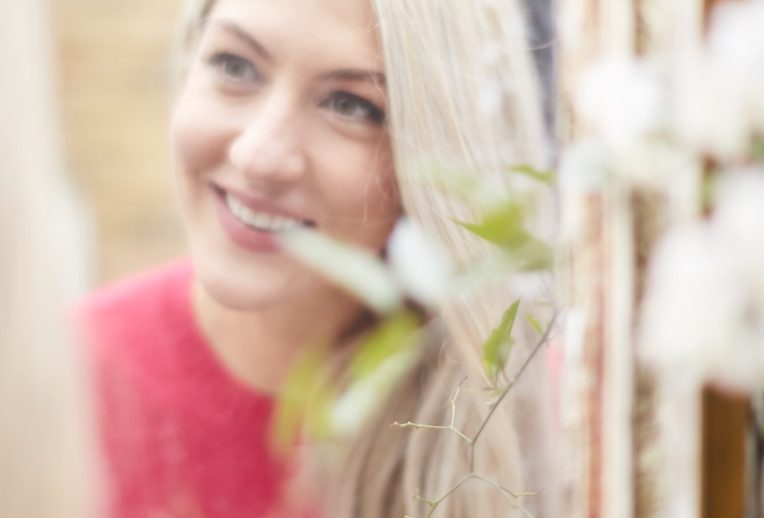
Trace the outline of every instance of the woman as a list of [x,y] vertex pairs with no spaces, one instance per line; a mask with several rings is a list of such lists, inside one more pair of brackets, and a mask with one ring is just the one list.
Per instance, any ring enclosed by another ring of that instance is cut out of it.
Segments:
[[[286,229],[308,226],[339,240],[380,254],[397,219],[404,213],[450,247],[456,262],[471,260],[484,247],[449,219],[475,216],[474,209],[436,190],[419,166],[429,159],[489,175],[509,161],[540,163],[545,152],[538,95],[519,13],[514,2],[351,0],[213,0],[189,5],[186,67],[171,126],[180,204],[190,244],[192,264],[181,264],[129,281],[90,298],[84,308],[101,391],[105,445],[113,477],[112,498],[114,516],[284,516],[317,511],[328,516],[371,518],[422,514],[426,504],[410,498],[415,491],[434,497],[456,482],[466,462],[463,446],[455,434],[422,434],[390,428],[392,421],[442,422],[442,408],[461,378],[475,375],[479,347],[510,299],[505,286],[452,303],[443,314],[446,337],[396,387],[386,404],[350,446],[342,470],[332,475],[326,500],[286,491],[292,468],[272,454],[266,440],[275,395],[306,343],[350,343],[363,327],[365,310],[353,299],[284,253],[276,236]],[[504,411],[496,413],[477,452],[478,464],[508,487],[525,489],[513,422]],[[510,516],[516,511],[504,494],[484,484],[468,484],[443,501],[437,516]],[[489,113],[481,110],[483,67],[498,80],[506,73],[513,85]],[[475,391],[463,394],[459,404],[460,418],[468,428],[484,416],[485,398]],[[471,54],[484,47],[490,58],[485,64]]]

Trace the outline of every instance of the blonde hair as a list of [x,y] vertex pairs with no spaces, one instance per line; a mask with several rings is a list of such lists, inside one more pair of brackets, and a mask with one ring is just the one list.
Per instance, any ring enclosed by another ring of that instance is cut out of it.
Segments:
[[[534,74],[520,7],[513,1],[489,2],[466,0],[376,0],[375,4],[386,69],[390,127],[398,182],[406,214],[447,247],[457,264],[474,264],[487,253],[487,245],[452,221],[477,219],[483,207],[437,188],[442,169],[469,171],[510,194],[509,176],[501,173],[510,164],[525,163],[541,166],[547,157],[539,86]],[[442,495],[469,471],[464,442],[454,433],[389,429],[393,420],[442,425],[448,418],[446,403],[462,377],[481,381],[480,344],[486,339],[513,298],[510,284],[498,283],[455,300],[442,313],[445,341],[410,374],[385,404],[383,411],[358,439],[352,467],[344,473],[345,503],[352,499],[356,489],[356,510],[348,506],[335,516],[423,516],[428,507],[410,496],[416,491],[430,499]],[[519,423],[507,407],[493,415],[476,452],[480,471],[515,492],[538,489],[524,462],[534,454],[520,436]],[[520,515],[504,495],[492,487],[473,482],[445,499],[434,516],[445,517]],[[471,436],[488,411],[485,394],[476,390],[463,391],[457,404],[459,427]],[[498,103],[485,107],[481,99],[498,93]],[[529,499],[524,506],[542,510]]]
[[[524,26],[525,17],[515,1],[490,2],[479,0],[371,0],[377,15],[378,31],[384,54],[388,94],[388,117],[398,182],[406,214],[446,246],[458,264],[469,264],[487,255],[489,246],[452,221],[479,218],[482,207],[436,187],[443,169],[464,171],[486,178],[510,196],[512,179],[506,172],[507,164],[545,165],[548,154],[539,88]],[[411,431],[390,427],[394,421],[439,424],[448,419],[448,400],[464,376],[477,383],[483,378],[479,348],[511,301],[512,291],[508,280],[463,296],[442,311],[443,340],[428,349],[417,366],[398,382],[381,409],[351,443],[342,468],[337,471],[328,511],[333,518],[383,518],[425,515],[428,506],[412,496],[415,492],[431,499],[443,494],[467,473],[469,462],[466,445],[457,435],[446,431]],[[539,430],[537,425],[526,426],[526,421],[544,421],[543,409],[531,414],[543,393],[527,382],[517,388],[528,397],[495,413],[476,448],[476,463],[480,471],[515,492],[541,489],[533,486],[544,476],[535,467],[527,469],[528,459],[539,454],[538,463],[549,463],[539,443],[522,438]],[[445,499],[434,516],[454,518],[469,516],[493,517],[521,515],[503,493],[490,485],[472,481]],[[487,413],[486,396],[477,388],[463,390],[457,404],[457,426],[471,436]],[[195,26],[208,14],[215,0],[190,2],[186,26]],[[540,496],[523,501],[525,507],[552,516],[553,505],[539,505]],[[528,418],[512,419],[513,414],[530,410]],[[546,483],[544,490],[552,496],[551,485]]]
[[85,378],[76,357],[77,351],[67,338],[67,327],[63,313],[65,302],[79,283],[76,272],[78,234],[74,229],[74,213],[60,177],[59,149],[50,123],[55,119],[51,101],[52,83],[48,68],[42,2],[4,2],[0,8],[0,30],[6,39],[0,49],[0,61],[6,70],[12,70],[0,85],[0,139],[7,144],[0,155],[0,239],[3,249],[0,259],[0,516],[34,518],[81,518],[94,515],[96,454],[92,448],[94,435],[83,383]]

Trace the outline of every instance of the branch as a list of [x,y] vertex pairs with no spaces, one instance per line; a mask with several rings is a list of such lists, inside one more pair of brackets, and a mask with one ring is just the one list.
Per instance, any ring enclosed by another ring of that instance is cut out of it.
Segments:
[[489,412],[483,420],[478,430],[470,441],[470,450],[469,454],[470,460],[470,473],[474,475],[474,466],[475,458],[474,453],[476,444],[496,410],[509,393],[541,348],[547,341],[556,321],[557,315],[555,311],[543,335],[535,345],[518,371],[513,381],[507,385],[497,399],[492,405]]
[[448,497],[465,484],[468,480],[474,479],[490,485],[500,491],[511,500],[513,506],[518,509],[529,518],[533,518],[532,514],[523,507],[517,500],[525,496],[533,496],[538,493],[532,492],[514,493],[497,482],[482,476],[475,474],[468,474],[460,480],[440,496],[437,499],[431,500],[415,494],[414,498],[427,504],[430,508],[424,518],[430,518],[437,509]]
[[403,428],[426,429],[450,431],[454,433],[467,443],[471,443],[471,438],[466,435],[455,427],[456,411],[456,402],[459,397],[462,385],[466,380],[468,378],[464,378],[458,385],[453,396],[449,401],[451,412],[450,424],[447,426],[429,425],[414,423],[410,421],[406,423],[400,423],[396,421],[391,425]]
[[[455,427],[456,410],[456,403],[460,393],[461,387],[466,378],[459,383],[453,396],[449,401],[451,409],[451,418],[448,426],[425,425],[411,422],[403,423],[396,422],[391,425],[404,428],[446,430],[454,433],[469,444],[469,473],[439,497],[433,501],[415,493],[414,498],[427,504],[430,508],[424,518],[431,518],[436,509],[452,494],[472,478],[492,486],[500,491],[512,501],[512,505],[518,509],[528,518],[533,518],[530,512],[525,509],[518,501],[521,497],[537,495],[533,492],[515,493],[495,481],[475,473],[475,450],[476,444],[497,409],[523,374],[542,347],[549,339],[551,332],[555,325],[558,314],[555,312],[542,336],[534,346],[517,372],[514,380],[510,381],[493,404],[474,436],[470,438]],[[407,514],[404,518],[410,518]]]
[[434,500],[429,500],[415,494],[415,498],[426,503],[431,507],[425,516],[425,518],[430,518],[442,502],[446,499],[472,477],[472,475],[467,475],[455,484],[443,494],[438,498]]
[[538,494],[537,492],[529,492],[515,493],[511,491],[495,481],[473,473],[470,477],[488,484],[494,487],[502,492],[512,501],[512,505],[521,511],[525,515],[530,518],[533,518],[531,513],[528,511],[520,504],[516,500],[525,496],[534,496]]

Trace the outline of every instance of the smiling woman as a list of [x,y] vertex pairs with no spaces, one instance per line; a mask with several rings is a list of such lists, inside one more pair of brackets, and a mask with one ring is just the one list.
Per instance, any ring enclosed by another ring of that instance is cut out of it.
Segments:
[[291,304],[325,299],[334,288],[279,251],[273,231],[307,224],[332,237],[380,252],[401,210],[395,192],[389,137],[384,125],[385,96],[383,66],[369,3],[362,2],[259,2],[226,0],[217,2],[199,29],[198,47],[175,108],[172,127],[181,204],[200,281],[215,300],[246,311],[276,305],[287,315],[301,314]]
[[[423,503],[409,498],[414,489],[436,495],[451,486],[466,460],[454,435],[444,434],[422,439],[388,427],[394,421],[436,422],[449,393],[462,377],[474,375],[479,346],[510,297],[501,285],[496,299],[482,296],[455,304],[442,315],[445,340],[429,349],[359,435],[346,446],[341,470],[308,482],[298,499],[288,481],[303,467],[295,459],[276,456],[267,440],[274,402],[296,360],[308,347],[331,344],[332,356],[345,357],[369,325],[368,312],[357,300],[286,253],[277,237],[288,230],[304,226],[382,257],[395,222],[404,213],[446,245],[456,263],[474,259],[482,246],[452,222],[476,210],[441,195],[435,179],[421,175],[422,161],[442,163],[479,174],[492,174],[508,162],[540,164],[545,154],[539,95],[518,6],[511,0],[491,4],[475,0],[211,0],[190,4],[185,69],[173,112],[171,131],[177,190],[192,260],[133,279],[91,296],[82,306],[83,322],[89,334],[99,390],[104,447],[111,476],[112,516],[250,517],[310,515],[371,518],[422,514]],[[517,428],[509,413],[498,412],[486,434],[476,460],[509,488],[539,482],[519,459]],[[470,485],[439,508],[439,517],[515,516],[518,503],[493,488]],[[494,111],[481,110],[482,71],[472,52],[490,44],[500,49],[492,66],[511,75],[512,87]],[[462,396],[460,414],[476,423],[485,412],[483,399],[474,392]],[[526,505],[544,511],[539,502]]]

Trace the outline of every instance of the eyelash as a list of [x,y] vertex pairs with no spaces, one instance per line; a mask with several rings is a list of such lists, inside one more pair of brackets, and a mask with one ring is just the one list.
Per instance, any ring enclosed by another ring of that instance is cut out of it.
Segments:
[[[255,82],[261,80],[261,75],[258,69],[251,62],[246,59],[231,53],[225,52],[220,52],[214,54],[207,60],[208,64],[220,74],[226,82],[235,83]],[[241,77],[241,74],[234,73],[226,68],[234,65],[246,67],[250,77]]]
[[[386,119],[384,111],[368,100],[346,91],[335,91],[319,106],[332,110],[344,119],[355,121],[360,119],[378,125],[384,124]],[[225,82],[238,84],[261,81],[262,77],[256,66],[248,60],[238,55],[227,52],[219,52],[212,55],[206,62],[221,76]],[[342,114],[333,104],[339,101],[352,102],[356,108],[360,108],[364,113],[359,116]],[[234,73],[226,68],[234,65],[246,67],[250,77],[241,78],[241,73]]]
[[[385,113],[379,108],[369,101],[351,93],[343,91],[332,92],[329,98],[321,103],[321,106],[329,109],[335,112],[341,117],[345,119],[352,120],[362,119],[378,125],[384,124],[385,120]],[[336,106],[331,106],[338,101],[348,101],[354,103],[354,107],[359,108],[363,111],[362,115],[358,116],[342,114]]]

